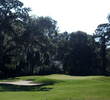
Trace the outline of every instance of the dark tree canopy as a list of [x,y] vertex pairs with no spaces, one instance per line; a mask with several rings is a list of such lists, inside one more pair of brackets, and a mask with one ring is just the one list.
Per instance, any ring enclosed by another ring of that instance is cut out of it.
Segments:
[[[106,73],[110,75],[110,50],[109,46],[110,42],[110,23],[100,24],[97,28],[94,35],[89,35],[86,33],[81,31],[73,32],[70,33],[65,31],[66,32],[59,33],[57,23],[57,21],[56,21],[50,17],[46,16],[47,17],[39,16],[41,17],[31,16],[29,14],[30,8],[26,8],[21,1],[17,0],[0,0],[0,78],[17,76],[22,75],[42,75],[47,74],[60,73],[72,75],[106,75]],[[109,22],[110,20],[110,15],[108,18]]]
[[[17,63],[16,61],[17,55],[15,55],[19,52],[17,52],[18,44],[17,45],[19,38],[20,40],[20,36],[23,34],[25,21],[26,21],[29,16],[28,11],[31,9],[27,8],[23,8],[23,3],[18,0],[1,0],[0,3],[0,56],[1,54],[0,59],[0,69],[2,72],[3,73],[7,73],[11,71],[11,70],[10,69],[14,70],[15,68],[15,63]],[[9,70],[9,66],[10,68]]]
[[98,25],[98,26],[95,32],[97,34],[94,34],[94,36],[98,41],[100,45],[101,51],[100,49],[100,53],[102,58],[102,72],[103,70],[102,74],[105,75],[106,75],[107,71],[106,73],[106,68],[107,64],[106,66],[107,63],[106,54],[107,56],[106,51],[106,50],[110,42],[110,24],[108,23],[104,23],[106,24],[102,24]]

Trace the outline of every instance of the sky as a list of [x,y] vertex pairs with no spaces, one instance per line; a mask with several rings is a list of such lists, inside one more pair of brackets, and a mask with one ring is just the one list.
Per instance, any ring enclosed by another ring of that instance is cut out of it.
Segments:
[[107,17],[109,13],[110,15],[110,0],[19,0],[23,2],[25,7],[30,7],[32,10],[31,14],[33,15],[40,16],[48,16],[52,17],[52,19],[56,20],[58,24],[59,30],[61,32],[67,31],[68,32],[74,32],[80,30],[88,33],[89,34],[93,34],[95,29],[96,29],[99,24],[106,23],[108,22]]

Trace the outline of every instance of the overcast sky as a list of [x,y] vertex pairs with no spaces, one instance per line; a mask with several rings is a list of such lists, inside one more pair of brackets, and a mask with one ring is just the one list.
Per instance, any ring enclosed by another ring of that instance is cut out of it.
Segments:
[[59,23],[58,24],[60,32],[66,31],[71,32],[79,30],[87,32],[88,34],[92,34],[96,28],[99,24],[108,22],[107,20],[107,16],[110,12],[110,0],[21,0],[25,5],[27,7],[31,7],[33,16],[34,15],[41,16],[50,16],[55,20]]

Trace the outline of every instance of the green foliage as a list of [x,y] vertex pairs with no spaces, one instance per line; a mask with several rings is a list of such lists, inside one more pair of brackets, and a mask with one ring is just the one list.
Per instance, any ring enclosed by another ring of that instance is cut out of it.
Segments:
[[95,65],[94,64],[96,60],[95,60],[96,58],[94,45],[94,41],[92,37],[92,36],[86,34],[86,33],[79,31],[75,33],[71,33],[68,41],[69,48],[67,52],[68,53],[65,57],[64,62],[64,69],[67,74],[76,75],[88,75],[97,73],[97,68],[94,68],[97,66]]
[[[17,59],[18,56],[16,55],[19,55],[18,48],[20,47],[18,43],[19,40],[21,35],[22,35],[24,31],[24,26],[22,25],[26,23],[23,21],[26,21],[29,15],[28,14],[28,13],[30,9],[28,8],[23,8],[23,3],[18,0],[1,0],[0,3],[0,56],[1,54],[0,59],[0,69],[5,75],[7,72],[7,75],[12,73],[12,70],[8,68],[11,67],[12,69],[12,66],[16,67],[17,64],[16,63],[18,62]],[[14,61],[13,60],[12,62],[13,58],[15,58]],[[6,66],[8,65],[9,67]]]
[[[109,31],[110,33],[110,24],[108,23],[99,25],[97,28],[94,36],[86,34],[85,32],[79,31],[70,33],[66,32],[60,33],[58,31],[57,22],[53,19],[52,18],[47,16],[48,17],[39,16],[41,17],[30,16],[29,14],[30,8],[28,8],[24,7],[22,2],[18,0],[1,0],[0,3],[0,78],[6,77],[10,77],[22,75],[33,75],[37,74],[42,75],[57,73],[61,73],[73,75],[99,75],[106,71],[106,69],[109,76],[109,67],[106,68],[106,62],[108,67],[110,63],[105,61],[109,61],[109,56],[106,60],[106,47],[108,47],[110,36]],[[93,39],[95,38],[93,37],[98,37],[97,41]]]
[[107,69],[106,71],[107,64],[107,60],[106,56],[107,54],[106,50],[109,45],[110,39],[110,24],[108,23],[104,23],[106,24],[102,24],[98,25],[98,26],[94,35],[94,37],[96,40],[100,45],[100,54],[102,62],[101,69],[102,67],[102,73],[103,75],[107,75]]

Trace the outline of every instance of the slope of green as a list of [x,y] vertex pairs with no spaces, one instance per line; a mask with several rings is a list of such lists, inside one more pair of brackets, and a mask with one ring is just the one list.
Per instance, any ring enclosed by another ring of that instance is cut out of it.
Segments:
[[85,77],[62,75],[54,74],[56,75],[38,76],[27,76],[19,77],[12,79],[6,80],[4,81],[22,80],[31,80],[34,82],[40,83],[44,83],[44,85],[40,86],[25,86],[7,85],[1,84],[0,87],[0,100],[110,100],[110,77],[98,76],[83,76]]

